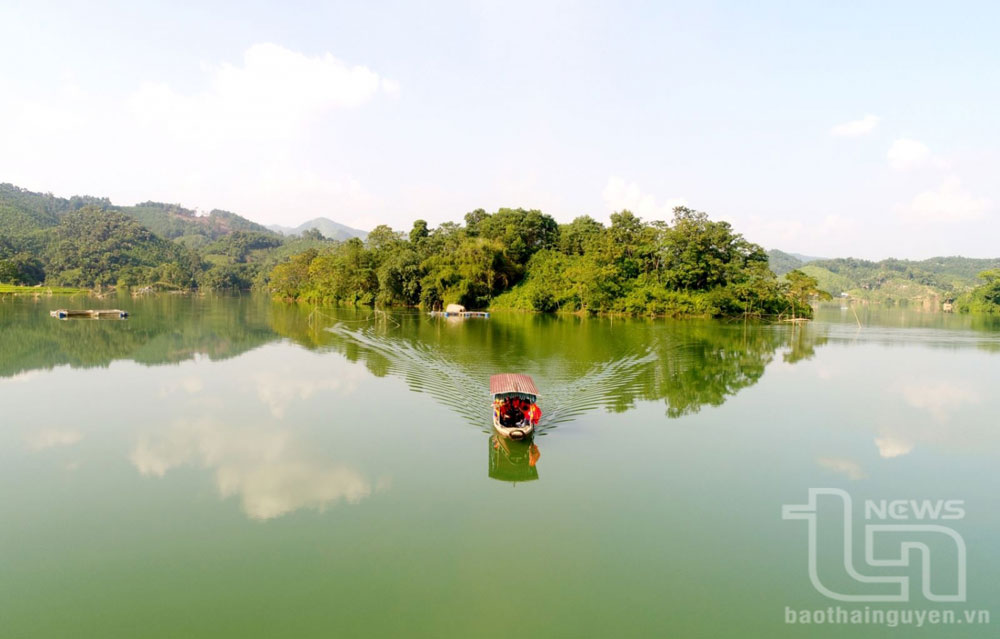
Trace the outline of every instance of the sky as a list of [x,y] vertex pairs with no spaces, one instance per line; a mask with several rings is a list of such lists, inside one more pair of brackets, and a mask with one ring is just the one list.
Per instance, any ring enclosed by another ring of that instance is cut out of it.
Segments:
[[418,217],[437,225],[477,208],[536,207],[565,223],[584,213],[604,222],[612,212],[627,208],[646,219],[669,219],[678,203],[706,212],[766,247],[824,257],[998,256],[1000,192],[1000,39],[995,37],[1000,4],[899,2],[364,2],[0,2],[0,181],[44,192],[106,196],[119,205],[155,199],[200,210],[227,209],[264,223],[293,226],[320,215],[366,230],[382,223],[406,231]]

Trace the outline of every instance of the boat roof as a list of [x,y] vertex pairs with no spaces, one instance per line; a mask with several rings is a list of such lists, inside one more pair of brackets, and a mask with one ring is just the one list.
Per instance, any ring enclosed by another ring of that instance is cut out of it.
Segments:
[[509,373],[504,373],[491,376],[490,381],[490,391],[491,395],[511,393],[520,393],[537,396],[540,394],[531,377],[523,374]]

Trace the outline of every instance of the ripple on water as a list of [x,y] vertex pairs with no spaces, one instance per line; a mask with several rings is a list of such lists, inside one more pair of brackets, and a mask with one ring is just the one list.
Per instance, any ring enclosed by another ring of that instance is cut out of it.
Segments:
[[[475,427],[486,430],[491,422],[491,410],[488,391],[489,376],[507,370],[507,366],[493,353],[487,351],[473,361],[456,362],[427,344],[383,333],[374,327],[352,328],[345,324],[338,324],[327,329],[361,350],[377,355],[388,363],[388,371],[403,378],[412,390],[427,393]],[[649,373],[657,359],[655,348],[651,347],[643,352],[626,354],[618,358],[593,364],[582,375],[574,372],[567,359],[562,367],[549,361],[546,365],[526,366],[522,369],[534,378],[542,393],[543,417],[537,429],[544,430],[569,421],[587,412],[601,409],[612,410],[622,396],[640,396],[643,375]]]

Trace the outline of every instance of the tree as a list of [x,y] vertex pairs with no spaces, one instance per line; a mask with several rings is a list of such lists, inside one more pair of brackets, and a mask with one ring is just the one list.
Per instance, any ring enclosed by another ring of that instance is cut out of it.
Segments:
[[20,283],[20,273],[16,266],[9,260],[0,260],[0,283],[12,284],[16,284]]
[[507,255],[518,265],[525,265],[532,254],[539,250],[556,246],[558,241],[559,227],[553,218],[537,210],[514,209],[502,208],[495,213],[479,220],[477,224],[478,235],[500,243]]
[[388,225],[377,225],[368,235],[365,243],[368,248],[373,251],[390,251],[397,245],[403,241],[401,234],[395,232]]
[[581,255],[593,249],[604,231],[604,226],[589,216],[581,216],[576,218],[569,224],[560,226],[559,233],[559,250],[568,255]]
[[980,272],[978,276],[984,283],[965,294],[957,302],[958,309],[963,312],[978,312],[995,313],[1000,312],[1000,268]]
[[45,278],[44,265],[39,259],[28,253],[18,253],[5,260],[0,260],[0,283],[8,283],[26,285],[35,285],[43,282]]
[[488,213],[483,208],[478,208],[466,214],[464,220],[465,218],[466,231],[468,235],[473,236],[479,235],[479,225],[486,219],[490,217]]
[[290,260],[276,266],[272,271],[270,279],[270,290],[281,297],[290,299],[295,298],[303,293],[309,280],[309,268],[313,261],[318,256],[318,251],[313,248],[295,256]]
[[811,298],[816,297],[827,300],[831,299],[830,294],[818,288],[818,283],[817,279],[797,269],[787,272],[785,276],[787,283],[786,297],[791,301],[793,319],[795,317],[797,308],[809,309],[808,303]]
[[334,251],[319,255],[310,262],[308,274],[310,285],[306,296],[314,301],[337,302],[359,305],[371,305],[375,303],[378,287],[378,280],[375,271],[372,253],[366,249],[360,238],[352,238],[337,246]]
[[665,234],[661,249],[666,281],[671,286],[684,290],[707,290],[730,283],[736,279],[736,275],[752,262],[767,263],[767,256],[762,247],[747,241],[726,222],[712,222],[705,213],[678,206],[674,211],[674,218],[669,232]]
[[414,223],[409,235],[410,242],[416,244],[429,235],[428,226],[427,222],[422,219],[418,219]]

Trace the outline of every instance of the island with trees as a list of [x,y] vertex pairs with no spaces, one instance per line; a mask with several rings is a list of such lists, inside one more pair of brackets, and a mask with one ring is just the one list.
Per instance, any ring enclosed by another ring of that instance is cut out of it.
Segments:
[[310,249],[273,268],[268,287],[279,297],[328,304],[407,306],[435,309],[454,302],[472,308],[550,312],[575,312],[683,316],[810,316],[811,310],[801,290],[815,289],[816,280],[796,271],[812,286],[792,285],[792,279],[779,279],[769,267],[765,249],[746,240],[726,222],[711,220],[705,213],[678,206],[670,223],[659,221],[645,222],[627,210],[612,214],[608,227],[585,215],[563,225],[538,210],[503,208],[492,214],[480,209],[466,214],[464,224],[444,223],[432,229],[421,219],[406,234],[382,225],[370,232],[365,242],[354,238],[325,251]]

